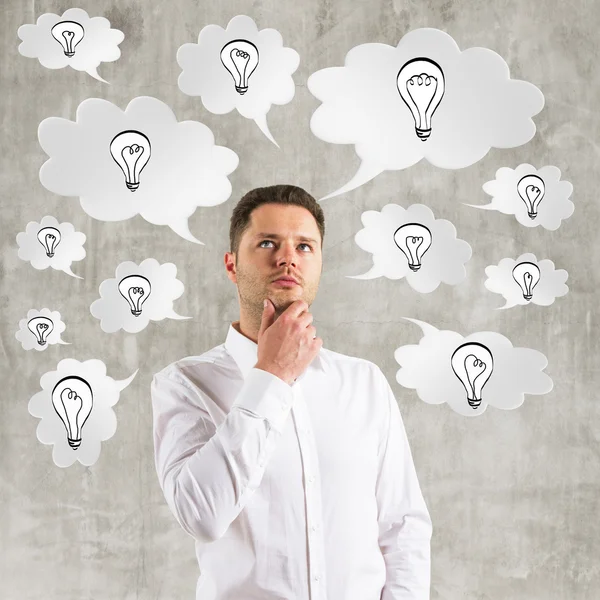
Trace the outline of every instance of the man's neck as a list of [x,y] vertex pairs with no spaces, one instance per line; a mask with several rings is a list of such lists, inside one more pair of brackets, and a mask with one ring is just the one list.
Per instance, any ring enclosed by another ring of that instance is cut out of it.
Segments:
[[252,327],[247,324],[242,326],[241,320],[239,321],[232,322],[232,326],[240,333],[255,343],[258,343],[258,329]]

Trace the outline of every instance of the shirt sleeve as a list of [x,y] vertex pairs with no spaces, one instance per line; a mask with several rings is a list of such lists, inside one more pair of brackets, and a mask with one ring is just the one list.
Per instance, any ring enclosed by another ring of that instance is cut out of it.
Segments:
[[246,377],[229,413],[217,429],[206,408],[209,398],[179,371],[162,372],[155,374],[151,384],[155,465],[160,484],[169,507],[182,528],[193,537],[208,543],[221,537],[241,511],[252,492],[256,490],[263,476],[266,464],[275,447],[293,402],[293,388],[277,376],[261,369],[253,368]]
[[379,467],[376,488],[378,510],[379,544],[386,566],[386,581],[380,600],[430,600],[430,542],[432,535],[432,522],[420,488],[405,429],[397,402],[385,376],[377,366],[380,393],[384,401],[386,416],[382,438],[380,442]]

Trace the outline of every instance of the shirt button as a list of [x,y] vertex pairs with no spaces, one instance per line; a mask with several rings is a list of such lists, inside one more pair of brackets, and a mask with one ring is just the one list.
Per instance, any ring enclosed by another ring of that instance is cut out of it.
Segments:
[[316,531],[317,531],[318,527],[317,525],[313,525],[311,529],[313,532]]
[[308,479],[309,483],[312,483],[313,482],[315,478],[314,476],[310,476]]
[[320,580],[320,576],[319,575],[315,575],[314,578],[315,581],[319,581]]

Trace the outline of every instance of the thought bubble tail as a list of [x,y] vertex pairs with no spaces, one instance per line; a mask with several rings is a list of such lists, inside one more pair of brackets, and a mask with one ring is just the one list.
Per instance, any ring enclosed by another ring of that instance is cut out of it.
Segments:
[[86,72],[94,78],[101,82],[106,83],[110,85],[110,83],[101,77],[97,72],[97,66],[93,68],[86,71]]
[[356,173],[351,180],[337,190],[319,199],[321,201],[338,195],[355,189],[374,178],[385,170],[374,163],[370,163],[366,161],[362,161]]
[[190,232],[189,228],[188,219],[184,219],[176,222],[169,223],[169,227],[176,233],[186,240],[202,245],[205,244],[199,240]]
[[466,203],[462,203],[463,205],[480,209],[487,210],[494,210],[491,203],[483,205],[475,205]]
[[83,277],[75,274],[71,269],[70,266],[67,267],[62,270],[69,275],[75,278],[79,279],[83,279]]
[[418,325],[421,329],[424,335],[435,333],[439,331],[437,328],[423,321],[418,320],[413,318],[403,317],[404,319],[412,322]]
[[280,149],[280,147],[272,135],[269,129],[266,118],[266,113],[254,119],[256,124],[264,135],[273,143]]
[[167,318],[179,320],[185,320],[193,318],[190,316],[184,316],[180,315],[173,310],[171,309],[165,316],[165,318]]
[[382,269],[378,265],[374,265],[370,270],[363,274],[352,276],[351,275],[345,276],[348,278],[363,280],[376,278],[381,276],[384,274]]
[[71,343],[64,341],[61,339],[59,339],[57,343],[63,345],[71,345]]
[[138,373],[139,369],[135,369],[137,370],[128,378],[123,380],[115,380],[115,384],[119,392],[126,388],[129,385],[136,375]]

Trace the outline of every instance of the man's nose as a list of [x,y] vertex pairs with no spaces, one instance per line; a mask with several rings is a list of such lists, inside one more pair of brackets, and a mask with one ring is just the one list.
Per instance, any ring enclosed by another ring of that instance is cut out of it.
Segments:
[[277,259],[278,265],[286,264],[296,266],[296,262],[295,251],[293,244],[282,244],[280,252]]

